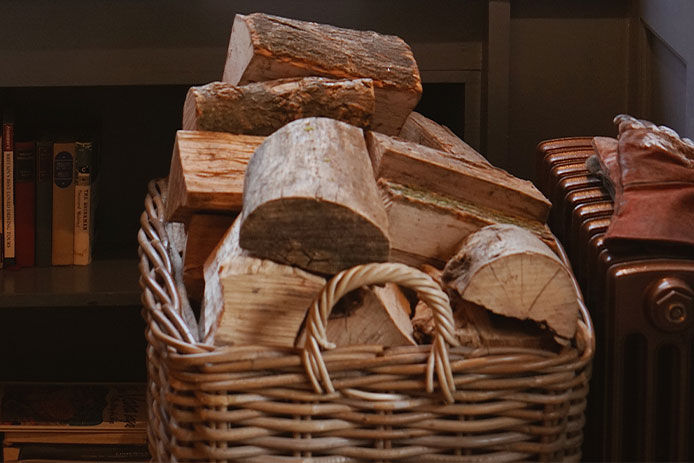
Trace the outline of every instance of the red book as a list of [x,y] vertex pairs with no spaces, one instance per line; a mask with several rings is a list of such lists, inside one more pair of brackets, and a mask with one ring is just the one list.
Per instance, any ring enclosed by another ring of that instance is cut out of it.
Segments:
[[16,142],[14,151],[15,207],[16,264],[21,267],[32,267],[35,262],[35,221],[36,155],[34,142]]

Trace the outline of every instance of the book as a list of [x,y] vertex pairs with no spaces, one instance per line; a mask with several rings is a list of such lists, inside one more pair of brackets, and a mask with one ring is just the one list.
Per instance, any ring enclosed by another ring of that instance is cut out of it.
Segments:
[[3,211],[3,265],[5,268],[14,266],[16,262],[15,249],[15,227],[14,180],[14,119],[11,112],[7,111],[3,114],[2,161],[3,195],[2,193]]
[[68,383],[58,384],[36,383],[7,383],[0,386],[0,432],[3,437],[3,454],[6,461],[147,461],[146,453],[146,383]]
[[52,255],[51,251],[52,247],[52,184],[53,142],[46,139],[42,139],[36,142],[36,190],[35,195],[36,199],[35,212],[35,262],[37,266],[50,266],[52,262]]
[[138,461],[145,462],[150,460],[150,455],[146,445],[120,445],[114,444],[110,445],[96,444],[47,444],[37,443],[13,446],[16,448],[16,461],[21,462],[86,462],[134,462]]
[[96,182],[97,178],[96,159],[96,148],[93,141],[81,141],[75,143],[75,210],[74,215],[75,219],[74,238],[74,265],[88,265],[92,260],[94,237],[94,223],[96,203]]
[[74,212],[75,190],[74,174],[75,142],[60,143],[56,142],[53,146],[52,219],[52,242],[51,247],[52,265],[72,265],[74,261]]
[[30,267],[35,265],[35,220],[36,158],[35,143],[31,141],[15,143],[14,157],[15,175],[15,206],[16,264],[20,267]]
[[0,385],[0,431],[9,434],[13,432],[54,432],[121,435],[130,434],[142,435],[146,430],[146,383],[7,383]]

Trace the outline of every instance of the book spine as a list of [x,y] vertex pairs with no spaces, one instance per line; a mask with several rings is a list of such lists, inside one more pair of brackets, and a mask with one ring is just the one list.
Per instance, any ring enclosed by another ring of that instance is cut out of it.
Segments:
[[14,184],[14,122],[10,119],[3,121],[3,204],[3,267],[10,267],[16,265],[15,246],[15,223]]
[[74,174],[75,142],[69,143],[54,143],[53,156],[52,218],[52,265],[72,265],[74,261],[74,211],[75,189]]
[[15,200],[16,262],[19,267],[32,267],[35,262],[35,208],[36,156],[34,142],[16,142],[14,151],[15,177]]
[[93,237],[93,209],[92,205],[93,181],[94,145],[90,142],[76,142],[75,171],[75,209],[74,248],[74,265],[88,265],[92,260]]
[[52,183],[53,145],[52,141],[42,140],[36,144],[36,235],[35,258],[37,266],[50,266],[52,262]]

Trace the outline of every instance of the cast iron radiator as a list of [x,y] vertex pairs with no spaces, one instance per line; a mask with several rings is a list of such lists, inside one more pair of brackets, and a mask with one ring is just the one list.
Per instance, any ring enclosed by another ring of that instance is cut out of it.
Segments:
[[537,185],[553,203],[548,224],[565,247],[595,325],[597,346],[589,395],[583,454],[586,461],[694,461],[694,254],[691,249],[681,248],[624,250],[607,249],[603,240],[613,209],[613,204],[601,181],[586,170],[585,160],[594,153],[590,136],[547,140],[539,144],[537,151]]

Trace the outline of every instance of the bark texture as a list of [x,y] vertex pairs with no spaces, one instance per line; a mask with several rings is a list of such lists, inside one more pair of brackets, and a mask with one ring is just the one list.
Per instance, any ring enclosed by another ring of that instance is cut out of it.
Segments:
[[337,80],[316,77],[281,79],[238,86],[223,82],[213,82],[203,86],[190,88],[185,101],[183,115],[183,129],[214,131],[253,135],[268,135],[293,120],[309,117],[326,117],[338,120],[363,128],[370,128],[375,108],[375,101],[373,85],[371,79]]
[[373,80],[376,93],[376,114],[374,118],[374,129],[393,135],[398,133],[405,119],[419,101],[422,91],[421,80],[415,59],[409,46],[399,37],[379,34],[371,31],[361,31],[255,13],[248,15],[236,15],[232,29],[223,77],[224,81],[236,85],[288,77],[317,76],[336,78],[369,78]]
[[486,226],[496,224],[513,224],[527,229],[549,245],[554,245],[554,240],[548,229],[541,222],[503,214],[495,210],[480,207],[473,203],[461,201],[425,190],[413,188],[379,178],[378,183],[388,217],[391,246],[391,261],[400,262],[417,267],[423,264],[442,266],[455,254],[462,240],[472,233]]
[[394,182],[446,196],[505,214],[545,223],[551,204],[537,189],[532,183],[515,177],[503,170],[492,166],[451,158],[447,153],[421,145],[373,132],[367,132],[367,142],[375,177],[388,179]]

